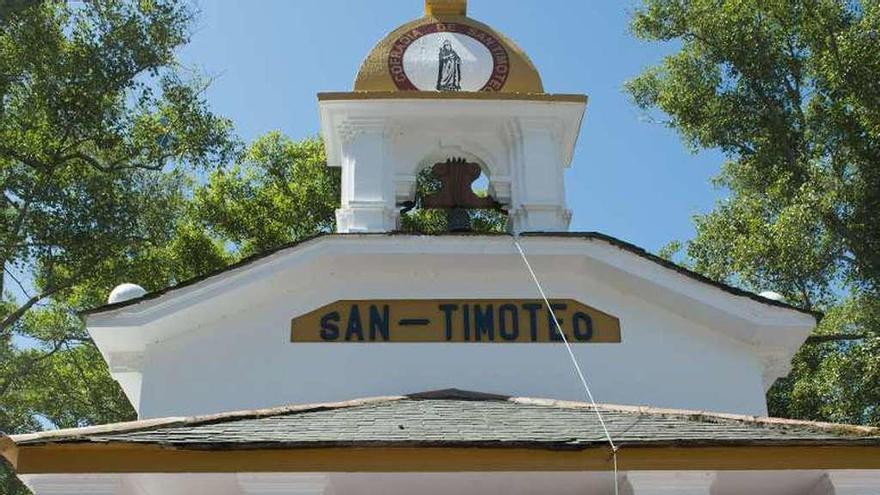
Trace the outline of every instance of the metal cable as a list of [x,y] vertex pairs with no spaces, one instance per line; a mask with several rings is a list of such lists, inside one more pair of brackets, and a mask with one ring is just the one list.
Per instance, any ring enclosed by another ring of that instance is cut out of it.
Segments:
[[613,465],[613,477],[614,494],[619,495],[618,481],[617,452],[618,448],[615,444],[610,434],[603,417],[599,409],[591,391],[586,378],[579,364],[570,344],[561,327],[547,296],[520,243],[517,235],[513,235],[513,241],[545,304],[549,311],[558,332],[561,337],[572,363],[584,389],[586,396],[591,403],[611,449]]

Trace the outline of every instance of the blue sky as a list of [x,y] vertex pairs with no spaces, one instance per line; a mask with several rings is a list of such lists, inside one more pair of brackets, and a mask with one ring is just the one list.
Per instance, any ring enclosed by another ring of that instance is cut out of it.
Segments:
[[[586,93],[590,98],[576,153],[566,181],[569,207],[575,211],[571,231],[598,230],[655,251],[671,239],[687,239],[693,235],[691,216],[710,210],[721,192],[713,190],[708,180],[716,173],[723,158],[715,152],[690,155],[673,131],[645,120],[624,93],[622,84],[675,48],[641,42],[628,33],[628,18],[638,3],[626,1],[560,0],[469,0],[469,16],[486,23],[513,39],[525,50],[540,71],[546,91],[553,93]],[[296,139],[318,134],[317,93],[321,91],[349,91],[361,61],[386,33],[423,13],[422,0],[202,0],[191,42],[180,54],[183,61],[214,78],[207,95],[214,110],[233,119],[241,136],[247,140],[271,130],[279,130]]]

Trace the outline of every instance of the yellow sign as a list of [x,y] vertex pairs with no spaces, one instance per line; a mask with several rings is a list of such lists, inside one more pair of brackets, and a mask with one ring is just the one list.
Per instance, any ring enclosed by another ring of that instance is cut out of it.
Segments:
[[[498,343],[563,342],[547,306],[540,300],[478,300],[348,300],[335,302],[291,320],[291,342],[451,342]],[[619,320],[615,317],[573,300],[553,300],[551,305],[567,340],[572,343],[620,343],[621,339]]]

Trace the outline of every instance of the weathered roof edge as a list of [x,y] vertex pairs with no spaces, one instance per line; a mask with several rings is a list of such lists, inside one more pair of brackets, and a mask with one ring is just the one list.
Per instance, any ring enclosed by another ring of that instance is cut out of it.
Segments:
[[234,411],[204,415],[157,418],[99,425],[77,428],[72,428],[5,436],[17,444],[28,444],[33,443],[75,441],[90,435],[113,433],[127,433],[151,430],[168,427],[204,425],[265,417],[347,408],[406,399],[406,396],[381,396],[336,402],[289,405],[267,408]]
[[[513,237],[509,233],[455,233],[433,234],[412,234],[400,232],[389,233],[320,233],[252,255],[228,266],[146,294],[140,297],[84,310],[77,313],[81,316],[103,313],[155,299],[171,292],[191,286],[224,273],[233,271],[283,251],[297,248],[314,240],[326,237],[357,237],[406,236],[421,237],[425,236],[450,237],[454,236],[463,237]],[[641,247],[600,232],[590,231],[586,232],[528,232],[519,234],[524,237],[574,238],[588,240],[600,240],[655,263],[702,283],[713,286],[733,295],[748,298],[760,303],[792,310],[813,316],[817,321],[823,317],[823,313],[787,303],[766,298],[752,292],[713,280],[703,275],[649,252]]]
[[[113,433],[128,433],[168,427],[204,425],[265,417],[339,409],[404,400],[447,400],[506,401],[518,404],[570,409],[594,409],[591,404],[583,402],[523,397],[513,397],[452,389],[447,389],[399,396],[383,396],[338,402],[292,405],[261,409],[235,411],[216,414],[152,419],[8,436],[2,438],[0,444],[27,445],[84,441],[91,435]],[[615,411],[636,414],[649,414],[682,417],[698,421],[731,421],[755,425],[803,427],[833,433],[880,438],[880,428],[866,426],[722,413],[693,410],[661,408],[641,406],[606,404],[597,404],[598,409],[605,411]]]

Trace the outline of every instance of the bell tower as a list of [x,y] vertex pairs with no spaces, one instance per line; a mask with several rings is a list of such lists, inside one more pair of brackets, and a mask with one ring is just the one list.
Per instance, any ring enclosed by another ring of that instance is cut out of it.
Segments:
[[585,95],[545,94],[539,73],[524,52],[513,42],[490,27],[466,16],[466,0],[425,0],[425,16],[399,27],[379,42],[367,56],[356,77],[354,91],[318,94],[322,132],[327,149],[328,165],[342,168],[342,204],[336,215],[338,232],[391,232],[399,228],[400,210],[415,198],[417,176],[422,170],[450,160],[477,164],[488,180],[488,193],[509,216],[510,231],[567,231],[571,216],[565,201],[564,171],[570,164],[587,100]]

